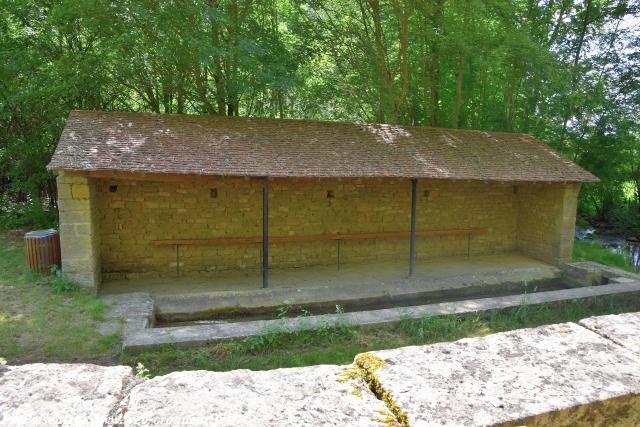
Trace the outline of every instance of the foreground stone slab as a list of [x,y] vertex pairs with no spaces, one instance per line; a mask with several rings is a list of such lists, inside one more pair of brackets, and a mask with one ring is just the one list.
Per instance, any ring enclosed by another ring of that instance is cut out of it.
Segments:
[[345,381],[341,375],[345,367],[331,366],[315,366],[304,368],[279,369],[270,371],[239,370],[228,372],[217,372],[201,371],[177,372],[151,379],[137,386],[131,391],[124,420],[124,426],[171,426],[178,425],[201,426],[299,426],[303,425],[324,426],[368,426],[383,425],[381,421],[387,414],[386,406],[374,397],[362,380]]
[[514,331],[454,342],[360,354],[352,366],[319,366],[261,371],[240,370],[228,372],[191,371],[174,373],[142,382],[134,377],[129,366],[104,367],[92,365],[35,364],[0,368],[0,426],[172,426],[177,425],[200,426],[364,426],[409,424],[413,426],[511,425],[562,426],[585,425],[640,425],[640,357],[634,352],[640,337],[640,313],[585,318],[581,324],[568,323]]
[[579,324],[619,344],[631,351],[640,357],[640,313],[626,313],[626,314],[598,316],[581,320]]
[[87,364],[30,364],[20,366],[0,367],[0,426],[101,426],[109,420],[115,419],[117,406],[128,390],[136,381],[130,367],[123,366],[105,367]]
[[634,354],[597,334],[573,323],[567,323],[491,335],[486,337],[420,347],[409,347],[371,353],[385,362],[374,374],[382,387],[391,393],[392,398],[407,415],[411,425],[492,425],[504,423],[546,425],[595,425],[604,420],[622,422],[616,425],[640,425],[640,366]]

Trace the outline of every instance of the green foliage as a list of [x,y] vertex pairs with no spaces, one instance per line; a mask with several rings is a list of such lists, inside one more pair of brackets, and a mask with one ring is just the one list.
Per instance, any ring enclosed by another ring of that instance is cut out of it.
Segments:
[[57,224],[57,213],[53,210],[44,210],[42,203],[36,202],[19,203],[14,201],[7,195],[0,194],[0,229],[14,229],[28,227],[41,229],[54,228]]
[[632,204],[620,204],[612,208],[608,216],[608,220],[615,228],[617,230],[628,236],[640,236],[640,204]]
[[436,316],[415,320],[403,320],[400,324],[400,329],[413,340],[417,342],[432,342],[443,341],[455,337],[462,337],[468,332],[476,328],[479,317],[468,320],[460,316]]
[[60,269],[56,266],[51,266],[51,274],[48,276],[43,276],[44,281],[52,287],[56,293],[64,292],[77,292],[80,288],[78,284],[68,279]]
[[576,221],[576,226],[584,228],[587,228],[591,226],[587,219],[581,216],[577,216]]
[[629,201],[640,204],[640,146],[638,108],[640,101],[640,46],[637,26],[627,25],[639,16],[639,2],[596,1],[526,2],[464,0],[352,2],[307,0],[237,0],[141,3],[133,0],[115,2],[22,0],[5,3],[0,11],[0,127],[0,194],[10,194],[13,202],[28,205],[16,214],[1,215],[5,227],[49,223],[33,206],[49,199],[46,211],[55,207],[55,187],[51,174],[45,170],[70,109],[86,109],[280,117],[397,123],[408,125],[453,127],[530,132],[601,177],[601,182],[584,188],[580,206],[585,216],[608,220],[621,217],[613,209]]
[[135,367],[135,376],[140,379],[145,380],[149,379],[150,377],[149,370],[145,368],[145,367],[142,363],[138,363]]
[[[329,323],[326,316],[320,316],[311,324],[305,325],[302,330],[298,328],[293,328],[287,315],[291,307],[287,306],[278,309],[277,320],[275,324],[264,330],[259,335],[248,337],[242,341],[245,349],[251,353],[258,353],[282,347],[288,343],[295,342],[303,343],[305,345],[316,342],[333,342],[348,338],[353,336],[353,331],[342,316],[343,311],[341,306],[336,305],[337,321]],[[304,326],[306,319],[310,316],[310,312],[303,310],[302,316],[297,318]]]
[[599,244],[594,242],[580,241],[574,241],[573,259],[576,261],[592,261],[611,266],[616,267],[632,272],[634,272],[634,268],[624,256],[624,255],[615,253]]

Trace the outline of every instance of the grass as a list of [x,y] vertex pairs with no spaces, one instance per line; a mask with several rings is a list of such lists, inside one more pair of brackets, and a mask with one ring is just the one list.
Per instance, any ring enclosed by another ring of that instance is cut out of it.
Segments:
[[182,348],[168,346],[158,350],[122,356],[122,362],[135,367],[139,362],[148,369],[151,376],[161,375],[178,370],[192,370],[196,369],[222,371],[237,369],[261,370],[322,364],[350,364],[358,353],[411,345],[421,345],[485,335],[492,333],[547,324],[574,321],[594,315],[609,314],[640,310],[640,296],[625,296],[566,302],[533,306],[524,305],[513,309],[470,314],[429,317],[417,320],[405,320],[393,326],[358,328],[344,325],[337,328],[322,328],[312,331],[287,333],[275,330],[262,337],[206,345],[196,348]]
[[0,314],[0,357],[7,359],[8,364],[17,364],[33,362],[74,362],[78,361],[110,364],[117,363],[117,346],[120,340],[119,334],[103,336],[95,329],[96,322],[103,319],[106,307],[96,296],[72,283],[59,274],[44,276],[32,273],[25,267],[24,256],[20,234],[0,233]]
[[577,239],[574,244],[573,259],[577,261],[594,261],[606,265],[623,269],[627,271],[634,272],[634,268],[628,260],[621,254],[614,253],[607,248],[595,242],[577,241]]

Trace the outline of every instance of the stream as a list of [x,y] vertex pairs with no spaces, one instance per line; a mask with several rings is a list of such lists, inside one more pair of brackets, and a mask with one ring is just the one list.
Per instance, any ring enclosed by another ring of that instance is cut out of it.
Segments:
[[620,235],[605,233],[607,232],[602,232],[592,227],[576,227],[576,231],[575,236],[577,240],[584,241],[592,241],[600,244],[608,248],[611,252],[624,255],[627,260],[634,266],[636,271],[640,272],[640,241],[636,240],[629,240]]

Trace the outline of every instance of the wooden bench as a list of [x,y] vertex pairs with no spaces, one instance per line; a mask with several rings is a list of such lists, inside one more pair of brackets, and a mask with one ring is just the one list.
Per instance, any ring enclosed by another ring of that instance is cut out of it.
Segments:
[[[410,238],[410,232],[371,232],[369,233],[351,233],[289,236],[269,236],[269,243],[285,243],[335,241],[337,242],[337,264],[339,270],[340,268],[340,249],[342,241],[350,241],[382,239]],[[194,246],[217,245],[221,246],[232,245],[239,245],[258,244],[262,243],[262,236],[256,237],[227,237],[207,239],[174,239],[152,240],[150,244],[158,246],[175,246],[176,252],[176,267],[177,277],[180,277],[180,246]],[[449,229],[422,231],[416,232],[416,237],[432,237],[463,236],[467,236],[467,256],[470,257],[470,248],[471,236],[485,234],[488,230],[485,228],[471,228],[469,229]]]
[[[282,236],[269,236],[269,243],[283,243],[306,242],[331,241],[347,241],[398,238],[409,238],[410,232],[372,232],[370,233],[328,234],[314,235]],[[206,239],[174,239],[152,240],[150,244],[159,246],[174,245],[237,245],[262,243],[262,237],[229,237]],[[468,236],[485,234],[488,230],[485,228],[473,228],[469,229],[451,229],[420,231],[416,233],[416,237],[457,236]]]

